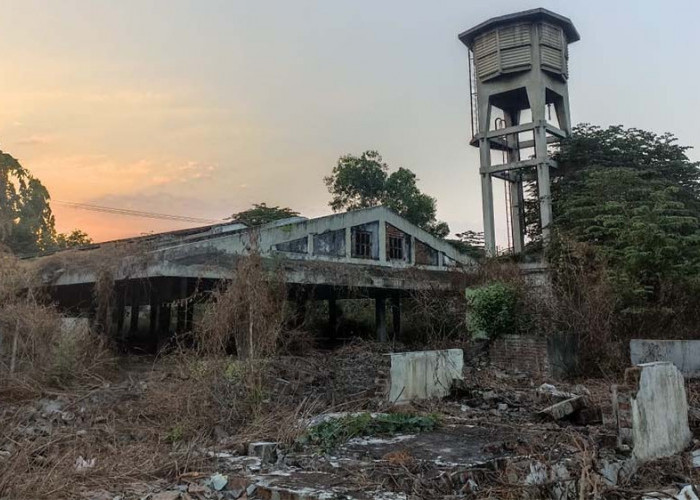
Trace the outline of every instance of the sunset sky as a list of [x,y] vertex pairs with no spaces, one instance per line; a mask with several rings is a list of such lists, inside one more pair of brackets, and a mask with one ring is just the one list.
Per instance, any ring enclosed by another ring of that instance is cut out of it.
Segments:
[[[700,2],[633,0],[541,1],[422,0],[246,0],[208,1],[0,0],[0,149],[12,154],[48,187],[53,199],[219,220],[256,202],[288,206],[310,217],[329,214],[329,196],[323,182],[340,155],[377,148],[391,167],[403,166],[417,173],[422,189],[438,199],[438,217],[448,222],[454,232],[482,228],[477,151],[468,146],[469,127],[467,55],[456,34],[490,17],[542,5],[573,19],[583,39],[571,47],[571,100],[574,123],[619,124],[675,133],[685,145],[700,146],[700,96],[699,31]],[[89,212],[53,204],[59,231],[82,228],[97,241],[193,225]]]

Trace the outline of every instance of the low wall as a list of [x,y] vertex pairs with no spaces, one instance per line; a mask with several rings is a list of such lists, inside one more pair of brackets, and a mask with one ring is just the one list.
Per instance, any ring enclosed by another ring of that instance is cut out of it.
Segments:
[[502,370],[523,372],[535,376],[546,377],[551,375],[551,368],[549,359],[547,339],[541,337],[514,335],[503,335],[492,342],[489,351],[489,356],[492,364]]
[[395,403],[407,402],[413,400],[445,397],[449,393],[454,379],[463,380],[463,349],[450,349],[448,350],[408,352],[391,354],[391,362],[388,398],[390,402]]
[[660,361],[666,361],[675,365],[686,378],[700,378],[700,340],[667,340],[633,339],[630,343],[630,356],[632,365],[636,365]]

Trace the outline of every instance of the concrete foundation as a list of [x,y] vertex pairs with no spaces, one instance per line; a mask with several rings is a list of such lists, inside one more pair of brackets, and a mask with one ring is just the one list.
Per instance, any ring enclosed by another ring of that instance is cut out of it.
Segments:
[[641,461],[651,460],[674,455],[682,451],[689,444],[691,437],[688,422],[688,409],[683,376],[673,364],[666,362],[658,362],[638,365],[627,370],[625,376],[625,384],[621,386],[613,386],[613,409],[619,432],[619,444],[632,446],[633,456]]
[[448,349],[450,350],[412,352],[391,354],[389,400],[394,403],[408,402],[412,400],[444,397],[448,394],[454,379],[463,380],[463,351],[459,349]]
[[630,343],[630,351],[631,363],[635,365],[660,361],[670,362],[678,368],[684,377],[689,378],[700,378],[700,340],[657,340],[633,339]]

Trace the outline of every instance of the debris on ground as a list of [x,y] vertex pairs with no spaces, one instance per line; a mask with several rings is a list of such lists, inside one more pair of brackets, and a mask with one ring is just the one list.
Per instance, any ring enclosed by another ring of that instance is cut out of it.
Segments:
[[[700,441],[692,441],[690,449],[659,460],[638,460],[630,446],[620,446],[609,382],[594,379],[573,385],[510,374],[484,365],[464,367],[464,380],[453,385],[449,398],[412,401],[397,407],[387,403],[383,393],[374,389],[381,383],[381,352],[355,346],[331,354],[311,354],[301,363],[299,357],[282,358],[256,372],[267,381],[256,397],[257,417],[242,424],[224,419],[204,419],[214,408],[186,406],[211,404],[215,399],[203,400],[197,375],[209,369],[204,361],[191,362],[184,372],[180,360],[129,362],[117,378],[68,391],[3,392],[0,414],[0,498],[79,498],[93,500],[141,500],[308,499],[405,500],[441,498],[537,499],[622,498],[693,498],[692,484],[700,484]],[[244,401],[224,387],[214,387],[213,396],[238,405]],[[700,408],[700,385],[687,384],[689,409]],[[223,364],[223,372],[235,384],[241,384],[239,366]],[[361,383],[375,386],[357,387],[347,380],[358,380],[357,369],[365,370]]]

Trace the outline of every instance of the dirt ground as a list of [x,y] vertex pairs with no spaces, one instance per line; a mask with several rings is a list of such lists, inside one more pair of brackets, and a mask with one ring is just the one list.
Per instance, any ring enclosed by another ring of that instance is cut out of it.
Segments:
[[[386,500],[422,498],[641,498],[645,492],[700,482],[689,453],[635,467],[635,472],[610,484],[599,471],[608,463],[624,463],[628,456],[615,448],[615,431],[605,417],[610,413],[609,380],[586,380],[568,384],[501,372],[476,359],[465,368],[465,382],[447,399],[390,407],[376,389],[386,365],[385,347],[361,344],[334,351],[280,357],[256,367],[254,381],[232,360],[207,360],[181,355],[156,358],[131,356],[117,359],[112,370],[67,388],[49,388],[16,381],[0,385],[0,499],[45,499],[144,500],[274,498],[382,498]],[[433,416],[440,424],[430,432],[356,437],[325,453],[300,442],[310,418],[326,412],[393,412]],[[557,400],[538,389],[542,383],[554,383],[557,390],[586,395],[589,407],[599,408],[602,419],[552,421],[537,413]],[[688,385],[691,408],[700,404],[695,385]],[[255,442],[273,443],[262,452],[249,450]],[[536,480],[541,469],[546,480]]]

